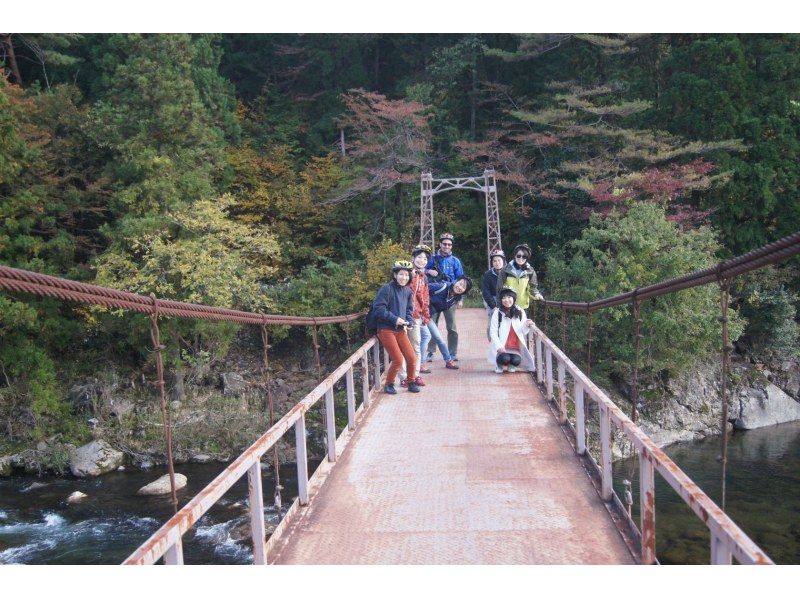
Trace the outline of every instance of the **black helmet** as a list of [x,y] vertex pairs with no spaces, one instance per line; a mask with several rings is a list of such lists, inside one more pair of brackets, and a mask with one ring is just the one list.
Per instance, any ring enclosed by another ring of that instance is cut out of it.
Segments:
[[516,257],[516,253],[520,250],[527,252],[527,255],[529,259],[532,255],[532,251],[529,245],[528,245],[524,243],[523,244],[519,244],[514,248],[513,253]]
[[455,281],[454,280],[453,286],[460,281],[463,280],[466,282],[466,288],[463,294],[464,295],[466,295],[471,289],[473,285],[472,281],[469,277],[465,276],[462,276]]
[[392,273],[394,274],[401,270],[407,270],[410,276],[413,271],[413,265],[410,261],[404,260],[399,260],[395,261],[392,269]]
[[432,254],[433,250],[428,246],[424,244],[419,244],[414,247],[411,254],[413,258],[421,253],[425,253],[429,258]]
[[498,295],[498,299],[502,299],[503,296],[508,295],[512,296],[515,302],[517,298],[517,293],[512,287],[508,286],[504,286],[500,291]]

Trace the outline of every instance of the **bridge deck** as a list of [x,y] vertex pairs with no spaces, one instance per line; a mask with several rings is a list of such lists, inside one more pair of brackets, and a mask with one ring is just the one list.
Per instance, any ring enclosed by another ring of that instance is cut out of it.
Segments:
[[371,407],[317,495],[288,522],[284,533],[271,551],[269,562],[319,564],[610,564],[634,562],[601,501],[530,376],[524,373],[495,375],[485,359],[486,346],[484,310],[468,309],[458,311],[460,372],[444,369],[439,355],[421,393],[415,395],[400,389],[397,396],[382,395]]

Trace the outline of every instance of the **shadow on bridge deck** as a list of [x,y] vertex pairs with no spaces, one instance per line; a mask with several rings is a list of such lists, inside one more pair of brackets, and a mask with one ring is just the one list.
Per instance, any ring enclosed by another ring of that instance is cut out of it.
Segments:
[[486,316],[482,309],[465,309],[458,312],[460,371],[445,370],[439,357],[420,394],[380,395],[360,421],[358,429],[308,507],[302,507],[284,521],[282,532],[272,545],[268,561],[280,564],[634,564],[634,560],[579,461],[530,376],[524,373],[496,375],[486,360]]

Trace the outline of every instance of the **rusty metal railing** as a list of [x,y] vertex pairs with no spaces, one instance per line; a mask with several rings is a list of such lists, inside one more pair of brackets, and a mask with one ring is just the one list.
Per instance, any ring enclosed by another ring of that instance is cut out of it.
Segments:
[[[298,490],[297,505],[308,505],[310,500],[307,459],[305,415],[323,396],[326,408],[327,460],[334,463],[337,455],[333,387],[343,376],[346,381],[348,424],[347,430],[354,430],[358,418],[369,406],[372,393],[380,388],[380,354],[378,341],[374,336],[364,344],[245,451],[219,475],[194,497],[121,564],[127,565],[152,564],[163,556],[165,564],[182,564],[182,537],[243,475],[248,474],[249,500],[254,564],[267,564],[267,553],[265,541],[264,510],[261,479],[260,458],[293,427],[295,434]],[[354,365],[360,360],[362,375],[362,403],[356,411],[355,404]],[[373,355],[373,384],[370,388],[368,355],[371,348]]]
[[[270,384],[267,325],[311,326],[313,345],[318,374],[322,373],[319,355],[318,326],[345,323],[364,317],[364,312],[337,316],[313,317],[262,314],[181,302],[112,289],[0,265],[0,290],[54,298],[60,300],[148,314],[153,351],[156,361],[156,379],[165,431],[166,458],[170,480],[171,500],[176,515],[150,540],[151,546],[138,562],[154,562],[163,555],[166,563],[175,564],[182,563],[182,532],[176,532],[182,525],[190,527],[247,470],[250,484],[251,525],[254,541],[254,562],[266,562],[264,538],[263,501],[259,460],[265,451],[273,446],[290,425],[295,425],[298,454],[298,478],[301,484],[300,501],[308,501],[306,486],[307,478],[304,413],[324,394],[323,418],[329,459],[335,460],[336,443],[333,400],[333,385],[345,374],[347,378],[348,428],[353,429],[356,416],[353,365],[358,359],[362,360],[363,401],[360,410],[369,405],[369,379],[368,349],[374,346],[374,376],[376,388],[380,385],[380,353],[377,339],[370,339],[341,366],[276,424],[200,494],[179,512],[172,454],[172,434],[171,415],[166,400],[162,354],[163,350],[158,322],[161,316],[231,322],[260,326],[263,347],[262,366],[268,398],[270,424],[275,417]],[[273,454],[276,479],[276,504],[280,505],[280,486],[276,447]]]
[[[737,276],[800,254],[800,232],[794,234],[743,255],[721,262],[715,266],[606,298],[590,302],[542,301],[544,331],[536,328],[535,347],[537,362],[546,366],[537,368],[538,383],[545,385],[548,399],[553,399],[552,355],[557,355],[558,367],[559,412],[561,423],[570,427],[575,435],[577,451],[586,454],[602,477],[602,498],[622,504],[611,487],[610,422],[615,422],[628,438],[633,449],[639,450],[641,528],[629,519],[641,541],[640,562],[655,563],[655,513],[653,487],[653,470],[658,471],[705,522],[711,531],[711,563],[730,563],[732,556],[744,563],[772,563],[769,559],[725,514],[725,484],[727,457],[727,381],[732,348],[728,336],[728,309],[731,280]],[[722,508],[718,507],[671,461],[636,426],[640,358],[641,320],[641,302],[647,299],[715,282],[720,286],[720,314],[722,347],[721,416],[721,464]],[[562,342],[566,348],[568,311],[584,312],[587,316],[586,369],[591,373],[592,315],[595,311],[630,304],[635,355],[631,390],[632,414],[630,419],[563,354],[547,336],[549,308],[561,309]],[[599,464],[586,450],[584,393],[599,404],[600,412],[601,459]],[[565,368],[575,380],[574,399],[576,412],[576,425],[574,430],[566,415]]]
[[[554,383],[557,383],[557,407],[560,423],[570,429],[574,435],[576,453],[586,457],[601,478],[601,497],[606,501],[614,501],[623,512],[622,504],[612,486],[612,423],[618,428],[638,451],[640,472],[640,522],[636,529],[640,542],[640,562],[644,564],[656,563],[655,526],[655,487],[654,472],[658,473],[681,497],[707,526],[711,535],[711,564],[730,564],[732,557],[742,564],[773,564],[770,558],[602,391],[564,354],[542,330],[535,326],[532,334],[537,360],[537,381],[544,385],[547,400],[555,402]],[[599,408],[600,426],[600,457],[599,464],[587,449],[586,399],[595,402]],[[576,425],[572,426],[567,417],[567,398],[570,394],[574,404]],[[567,372],[573,380],[573,392],[569,394],[566,382]],[[554,381],[553,358],[556,359],[557,377]]]

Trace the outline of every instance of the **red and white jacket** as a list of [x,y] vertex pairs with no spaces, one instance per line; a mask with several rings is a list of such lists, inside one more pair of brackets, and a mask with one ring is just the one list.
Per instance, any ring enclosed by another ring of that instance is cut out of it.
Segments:
[[430,302],[428,284],[426,274],[415,269],[408,285],[412,293],[413,303],[413,318],[422,320],[423,325],[427,325],[430,320]]

